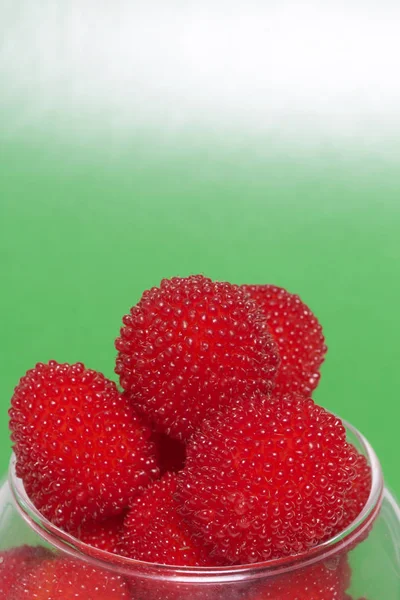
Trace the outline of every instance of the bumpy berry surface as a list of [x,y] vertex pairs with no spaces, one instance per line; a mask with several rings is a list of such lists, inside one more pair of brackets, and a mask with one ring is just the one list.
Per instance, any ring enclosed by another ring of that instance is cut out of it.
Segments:
[[177,472],[183,468],[186,458],[186,447],[185,443],[170,437],[165,434],[155,432],[153,435],[153,439],[155,443],[159,466],[161,475],[167,472]]
[[[147,581],[143,580],[132,587],[133,600],[251,600],[247,593],[249,586],[240,582],[235,584],[216,584],[212,585],[202,584],[190,584],[152,580],[148,579]],[[280,600],[279,597],[273,600]]]
[[213,600],[352,600],[344,591],[350,586],[351,570],[346,555],[332,557],[326,561],[273,578],[267,578],[260,580],[209,586],[179,584],[160,582],[144,581],[135,587],[138,597],[147,600]]
[[309,395],[317,387],[320,377],[319,369],[324,360],[327,349],[321,326],[315,316],[297,295],[291,294],[282,288],[270,285],[245,285],[243,287],[262,309],[266,317],[270,331],[278,347],[281,361],[275,382],[275,391],[284,393],[293,391]]
[[186,525],[177,511],[177,505],[174,499],[176,491],[176,474],[167,473],[162,479],[154,483],[139,497],[132,503],[131,508],[125,520],[119,548],[120,554],[148,562],[173,565],[202,566],[215,564],[202,547],[195,544],[191,538]]
[[68,559],[56,559],[44,561],[22,578],[16,586],[12,600],[23,600],[27,599],[42,600],[131,600],[131,595],[126,582],[120,576]]
[[338,524],[335,529],[334,534],[339,533],[348,527],[351,523],[357,519],[368,500],[371,489],[372,481],[372,477],[371,468],[365,456],[359,453],[355,447],[351,446],[354,457],[354,467],[355,475],[352,481],[351,486],[347,493],[345,498],[343,519]]
[[260,584],[256,589],[254,593],[249,595],[248,600],[345,600],[348,598],[345,593],[350,584],[351,572],[346,556],[330,558],[329,562],[319,563],[309,567],[281,576],[272,579],[271,581]]
[[345,438],[345,429],[340,420],[310,400],[296,394],[265,398],[259,393],[245,403],[238,401],[235,405],[205,421],[199,430],[188,443],[185,467],[178,475],[180,511],[190,527],[211,549],[214,555],[229,563],[252,563],[303,552],[330,537],[343,515],[345,496],[354,475],[352,451]]
[[38,564],[41,559],[51,556],[51,552],[43,547],[39,546],[31,546],[25,545],[11,549],[0,551],[0,598],[3,600],[12,600],[13,596],[13,591],[16,584],[21,578]]
[[226,283],[214,282],[202,276],[162,280],[160,288],[154,288],[144,293],[140,301],[123,320],[124,325],[116,342],[118,352],[116,370],[122,387],[129,392],[132,402],[156,425],[157,429],[179,439],[187,439],[205,416],[209,409],[221,407],[230,402],[233,397],[259,389],[268,391],[279,363],[276,345],[268,331],[266,320],[259,307],[241,287]]
[[98,549],[113,553],[117,552],[117,546],[123,527],[123,523],[126,515],[123,513],[100,522],[94,521],[90,521],[82,524],[75,533],[75,536],[83,542]]
[[49,364],[39,364],[22,378],[13,395],[10,412],[10,427],[17,461],[16,468],[17,475],[23,479],[26,491],[38,509],[54,523],[73,532],[83,521],[101,519],[121,513],[135,496],[143,490],[158,474],[154,446],[150,440],[151,432],[141,421],[125,398],[120,395],[114,383],[99,373],[85,368],[82,364],[62,365],[50,360]]

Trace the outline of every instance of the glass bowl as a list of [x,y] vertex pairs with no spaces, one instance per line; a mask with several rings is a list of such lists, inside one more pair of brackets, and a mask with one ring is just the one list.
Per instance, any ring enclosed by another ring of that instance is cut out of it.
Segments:
[[[54,526],[37,511],[27,496],[22,481],[15,475],[15,456],[11,458],[8,481],[4,483],[0,491],[0,592],[1,600],[15,600],[37,598],[48,600],[259,600],[400,600],[400,510],[393,496],[384,485],[380,464],[372,448],[365,438],[350,425],[346,424],[348,439],[367,457],[372,470],[372,487],[368,502],[355,522],[339,535],[306,553],[289,558],[242,566],[205,568],[175,567],[147,563],[121,557],[90,547]],[[50,560],[56,574],[61,560],[70,566],[69,579],[59,579],[54,575],[51,592],[42,587],[37,596],[29,595],[26,577],[20,576],[10,587],[6,559],[8,552],[27,544],[38,565]]]

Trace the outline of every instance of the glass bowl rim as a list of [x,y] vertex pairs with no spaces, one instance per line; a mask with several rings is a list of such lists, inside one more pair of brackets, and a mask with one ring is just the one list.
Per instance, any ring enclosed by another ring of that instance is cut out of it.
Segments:
[[356,428],[342,419],[343,426],[355,437],[371,467],[372,483],[368,501],[355,521],[337,535],[309,550],[292,556],[251,564],[217,567],[201,567],[175,566],[146,562],[117,555],[91,547],[65,532],[47,520],[33,504],[26,493],[22,480],[15,473],[16,457],[12,454],[10,462],[8,480],[14,504],[22,517],[35,532],[51,546],[75,559],[87,562],[95,567],[109,570],[125,576],[138,576],[145,578],[188,583],[226,583],[246,579],[255,579],[276,576],[306,567],[318,562],[335,561],[336,557],[352,548],[360,541],[375,519],[380,510],[384,488],[382,469],[376,454],[369,442]]

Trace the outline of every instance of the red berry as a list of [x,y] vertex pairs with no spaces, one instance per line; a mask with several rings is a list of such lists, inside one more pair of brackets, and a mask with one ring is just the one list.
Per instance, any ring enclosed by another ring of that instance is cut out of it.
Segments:
[[51,552],[43,547],[39,546],[36,547],[25,545],[22,546],[0,551],[0,599],[7,600],[13,598],[12,594],[14,587],[21,577],[31,570],[42,559],[51,556]]
[[[246,593],[250,585],[239,582],[226,584],[222,583],[210,585],[205,582],[201,583],[194,583],[190,584],[172,580],[166,581],[149,578],[136,583],[136,585],[132,586],[133,600],[250,600]],[[280,600],[280,598],[274,598],[274,600]]]
[[82,563],[68,559],[56,559],[54,560],[45,560],[19,581],[15,588],[13,600],[24,600],[28,598],[38,600],[132,600],[127,584],[122,577],[93,567],[88,564]]
[[334,531],[333,535],[340,533],[355,521],[368,501],[372,483],[372,477],[371,468],[365,456],[359,453],[355,447],[351,446],[354,459],[353,468],[354,472],[350,488],[346,494],[344,506],[344,514],[342,519],[338,524]]
[[195,566],[203,566],[215,564],[202,547],[195,544],[188,533],[187,527],[182,518],[177,512],[177,505],[173,497],[176,492],[176,474],[167,473],[162,479],[154,483],[139,497],[132,503],[131,508],[125,520],[119,548],[120,553],[135,559],[161,564]]
[[320,377],[319,369],[324,360],[327,349],[321,327],[316,317],[297,295],[289,293],[285,289],[270,285],[247,285],[242,286],[258,304],[263,311],[267,319],[269,329],[278,347],[281,361],[275,382],[275,391],[283,393],[292,392],[298,392],[308,396],[317,387]]
[[354,467],[356,473],[355,477],[352,481],[351,487],[346,496],[345,503],[345,517],[341,524],[343,529],[352,523],[358,517],[368,500],[371,489],[372,481],[372,477],[371,468],[365,456],[362,455],[355,450],[357,458],[357,461]]
[[115,384],[99,373],[85,368],[82,364],[62,365],[50,360],[49,364],[39,364],[22,378],[13,395],[10,412],[10,427],[17,461],[16,474],[23,479],[26,491],[38,509],[55,524],[73,532],[84,520],[99,520],[121,513],[135,496],[143,490],[158,474],[154,445],[150,440],[151,432],[141,421],[125,398],[121,397]]
[[341,557],[335,557],[325,562],[316,564],[288,574],[276,577],[259,585],[254,594],[249,596],[248,600],[346,600],[347,596],[345,593],[350,584],[351,572],[346,555]]
[[186,455],[186,445],[180,441],[170,437],[165,434],[155,432],[153,435],[153,439],[155,443],[159,466],[161,475],[167,472],[179,472],[184,466]]
[[311,400],[296,394],[268,398],[258,394],[244,403],[239,401],[228,409],[204,421],[200,429],[188,443],[185,468],[178,474],[178,499],[182,505],[180,511],[194,533],[202,538],[216,556],[229,563],[242,564],[258,562],[290,555],[305,551],[330,537],[343,515],[345,495],[351,483],[353,461],[344,426],[338,418],[318,406]]
[[125,517],[125,513],[121,514],[99,522],[95,521],[90,521],[85,523],[80,526],[75,534],[75,536],[83,542],[95,548],[112,553],[117,553],[117,546],[123,528],[123,524]]
[[179,439],[187,439],[204,418],[210,408],[224,407],[235,396],[258,390],[268,391],[279,363],[276,347],[268,331],[266,320],[256,303],[238,286],[227,283],[214,282],[201,275],[162,281],[160,286],[144,293],[140,301],[123,320],[124,325],[116,342],[118,353],[116,369],[122,387],[129,392],[133,403],[155,424],[158,430]]

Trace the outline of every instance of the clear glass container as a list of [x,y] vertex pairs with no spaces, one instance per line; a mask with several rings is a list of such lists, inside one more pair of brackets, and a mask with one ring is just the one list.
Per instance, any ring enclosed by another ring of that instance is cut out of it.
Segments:
[[[208,568],[178,567],[150,564],[121,557],[90,547],[62,531],[43,518],[27,497],[22,481],[15,476],[15,457],[11,458],[8,481],[0,489],[0,600],[14,600],[38,598],[49,600],[243,600],[400,600],[400,510],[393,496],[384,486],[380,464],[371,446],[353,427],[347,424],[348,438],[367,458],[372,468],[372,487],[368,502],[359,516],[344,532],[307,553],[290,558],[252,565]],[[11,583],[7,557],[10,550],[28,545],[34,547],[31,552],[36,556],[36,565],[51,560],[54,568],[53,579],[49,587],[44,586],[33,596],[35,581],[30,579],[32,568]],[[59,561],[63,561],[71,567],[67,578],[57,577]]]

